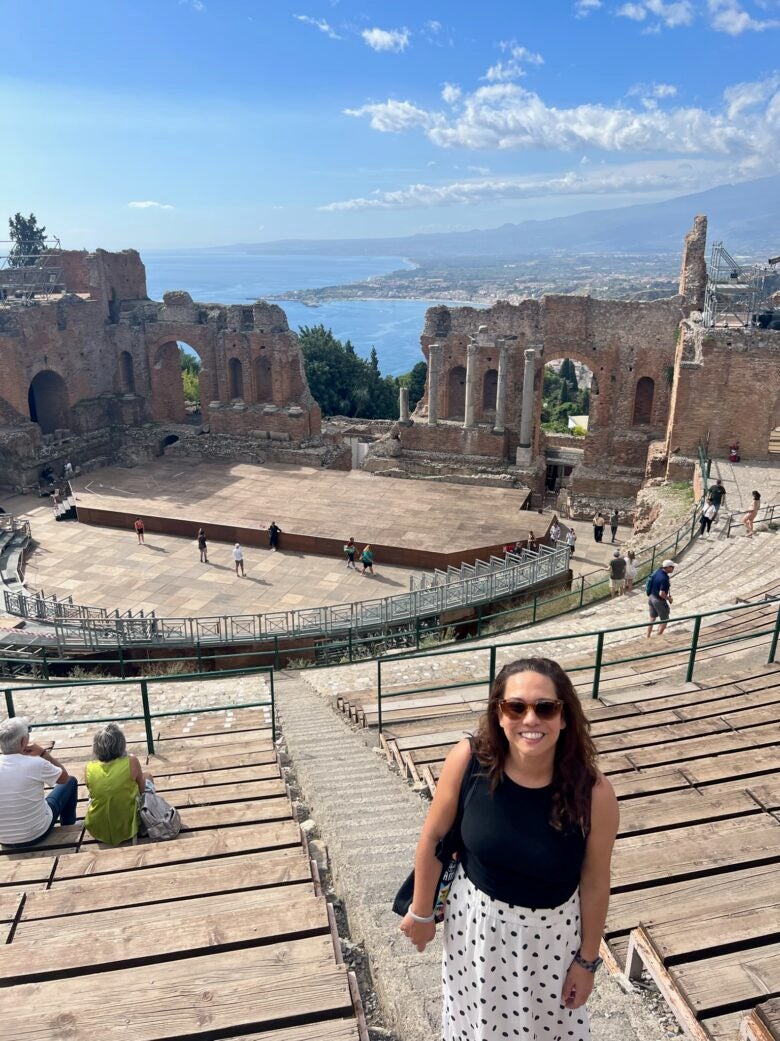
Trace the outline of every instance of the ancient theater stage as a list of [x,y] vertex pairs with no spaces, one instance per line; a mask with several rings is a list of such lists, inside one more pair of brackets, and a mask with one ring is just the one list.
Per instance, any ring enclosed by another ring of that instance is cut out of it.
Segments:
[[378,477],[355,471],[346,472],[280,465],[200,463],[184,459],[163,459],[131,469],[109,468],[79,477],[72,482],[80,522],[132,530],[135,517],[142,516],[147,532],[194,538],[199,526],[205,527],[209,540],[267,547],[267,527],[273,519],[282,530],[281,550],[341,556],[344,540],[353,535],[360,547],[369,542],[381,563],[429,569],[500,553],[505,543],[525,538],[532,527],[537,535],[545,534],[550,518],[519,510],[528,489],[498,489]]

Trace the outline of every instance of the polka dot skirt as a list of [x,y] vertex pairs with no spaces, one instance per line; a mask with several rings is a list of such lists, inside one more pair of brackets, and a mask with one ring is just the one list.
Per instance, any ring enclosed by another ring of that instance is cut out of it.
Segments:
[[444,927],[442,1041],[498,1041],[515,1038],[524,1041],[590,1041],[589,1023],[586,1009],[566,1010],[561,1001],[563,980],[580,943],[580,909],[578,892],[557,908],[536,910],[491,899],[466,878],[461,867],[456,876],[448,899]]

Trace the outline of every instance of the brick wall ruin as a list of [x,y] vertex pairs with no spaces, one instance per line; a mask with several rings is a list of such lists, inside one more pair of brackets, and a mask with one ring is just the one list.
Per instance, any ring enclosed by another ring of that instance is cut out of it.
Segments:
[[0,484],[30,484],[42,460],[56,465],[68,457],[75,466],[90,462],[81,440],[104,430],[108,457],[115,451],[123,429],[154,423],[180,425],[187,420],[177,342],[189,344],[201,359],[201,425],[213,435],[240,435],[261,441],[280,440],[293,447],[319,438],[321,417],[305,378],[300,346],[280,307],[260,301],[250,306],[202,305],[181,291],[166,293],[161,303],[148,300],[144,267],[137,251],[97,252],[66,251],[60,256],[65,292],[24,306],[9,300],[0,309]]

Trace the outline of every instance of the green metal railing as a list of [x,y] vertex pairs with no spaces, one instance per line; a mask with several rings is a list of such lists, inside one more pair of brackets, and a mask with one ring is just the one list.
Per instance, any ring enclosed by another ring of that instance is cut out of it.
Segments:
[[[249,668],[223,671],[211,674],[209,679],[223,679],[249,675],[267,675],[269,680],[268,699],[241,703],[231,702],[226,704],[204,707],[198,706],[181,709],[152,712],[149,697],[149,682],[169,684],[198,678],[202,680],[202,676],[195,674],[140,679],[71,681],[58,683],[57,687],[109,686],[114,687],[128,685],[139,686],[142,710],[139,714],[46,721],[42,722],[36,720],[34,724],[37,728],[69,727],[79,725],[113,722],[136,722],[143,721],[148,755],[155,755],[153,720],[172,717],[254,708],[270,708],[272,741],[276,741],[276,726],[274,672],[272,668]],[[20,695],[39,690],[51,691],[52,684],[26,685],[13,688],[7,687],[4,691],[6,710],[9,718],[16,715],[15,693]]]
[[[307,655],[318,656],[321,667],[364,662],[390,649],[406,647],[411,651],[420,651],[427,642],[452,632],[463,642],[485,638],[490,627],[508,622],[502,632],[517,631],[539,621],[571,612],[609,596],[609,580],[603,568],[581,576],[566,591],[548,596],[536,594],[522,604],[488,613],[478,604],[474,617],[460,622],[439,622],[420,616],[387,630],[356,632],[350,628],[338,638],[312,638],[311,642],[302,643],[296,640],[293,647],[286,649],[287,640],[278,634],[268,638],[268,649],[255,651],[239,650],[214,654],[217,659],[250,658],[277,668],[290,667],[289,658],[302,664]],[[54,677],[57,666],[117,669],[123,678],[134,669],[191,663],[195,672],[207,671],[212,660],[208,645],[195,640],[194,653],[168,657],[136,657],[140,653],[154,651],[154,647],[137,648],[133,657],[123,645],[102,648],[107,657],[61,658],[54,646],[49,650],[43,645],[32,665],[47,679]],[[676,556],[695,538],[701,507],[699,503],[676,530],[638,553],[635,564],[638,570],[637,583],[642,582],[665,556]],[[0,654],[0,670],[22,664],[20,659]]]
[[[496,677],[497,651],[511,648],[565,641],[596,639],[592,663],[566,668],[569,673],[593,671],[593,677],[590,692],[591,699],[598,699],[603,667],[627,664],[675,655],[687,655],[686,683],[693,680],[697,658],[702,652],[716,647],[770,637],[767,664],[776,662],[780,628],[780,605],[777,609],[771,625],[702,643],[701,638],[702,620],[725,614],[732,616],[740,612],[760,610],[769,606],[769,598],[763,602],[734,605],[700,613],[682,616],[674,619],[675,627],[684,622],[692,622],[691,640],[686,644],[638,655],[624,656],[604,661],[605,638],[613,635],[647,629],[649,622],[645,621],[580,633],[569,633],[520,639],[473,648],[453,647],[434,650],[421,654],[387,656],[376,660],[377,705],[378,729],[383,730],[383,702],[398,697],[486,685],[486,699]],[[383,691],[383,669],[397,662],[403,662],[405,670],[413,661],[428,661],[435,658],[479,654],[483,650],[487,656],[487,674],[447,684],[425,685],[387,691]]]

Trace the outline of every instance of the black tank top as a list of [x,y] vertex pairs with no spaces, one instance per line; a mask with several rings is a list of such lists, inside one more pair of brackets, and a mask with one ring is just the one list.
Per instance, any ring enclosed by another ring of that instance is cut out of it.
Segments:
[[585,852],[585,838],[579,828],[567,826],[560,832],[550,824],[552,785],[537,789],[523,787],[505,776],[494,793],[490,792],[487,778],[480,773],[474,779],[467,793],[461,828],[463,846],[462,861],[465,874],[476,887],[491,897],[513,905],[535,908],[552,908],[566,902],[578,888]]

